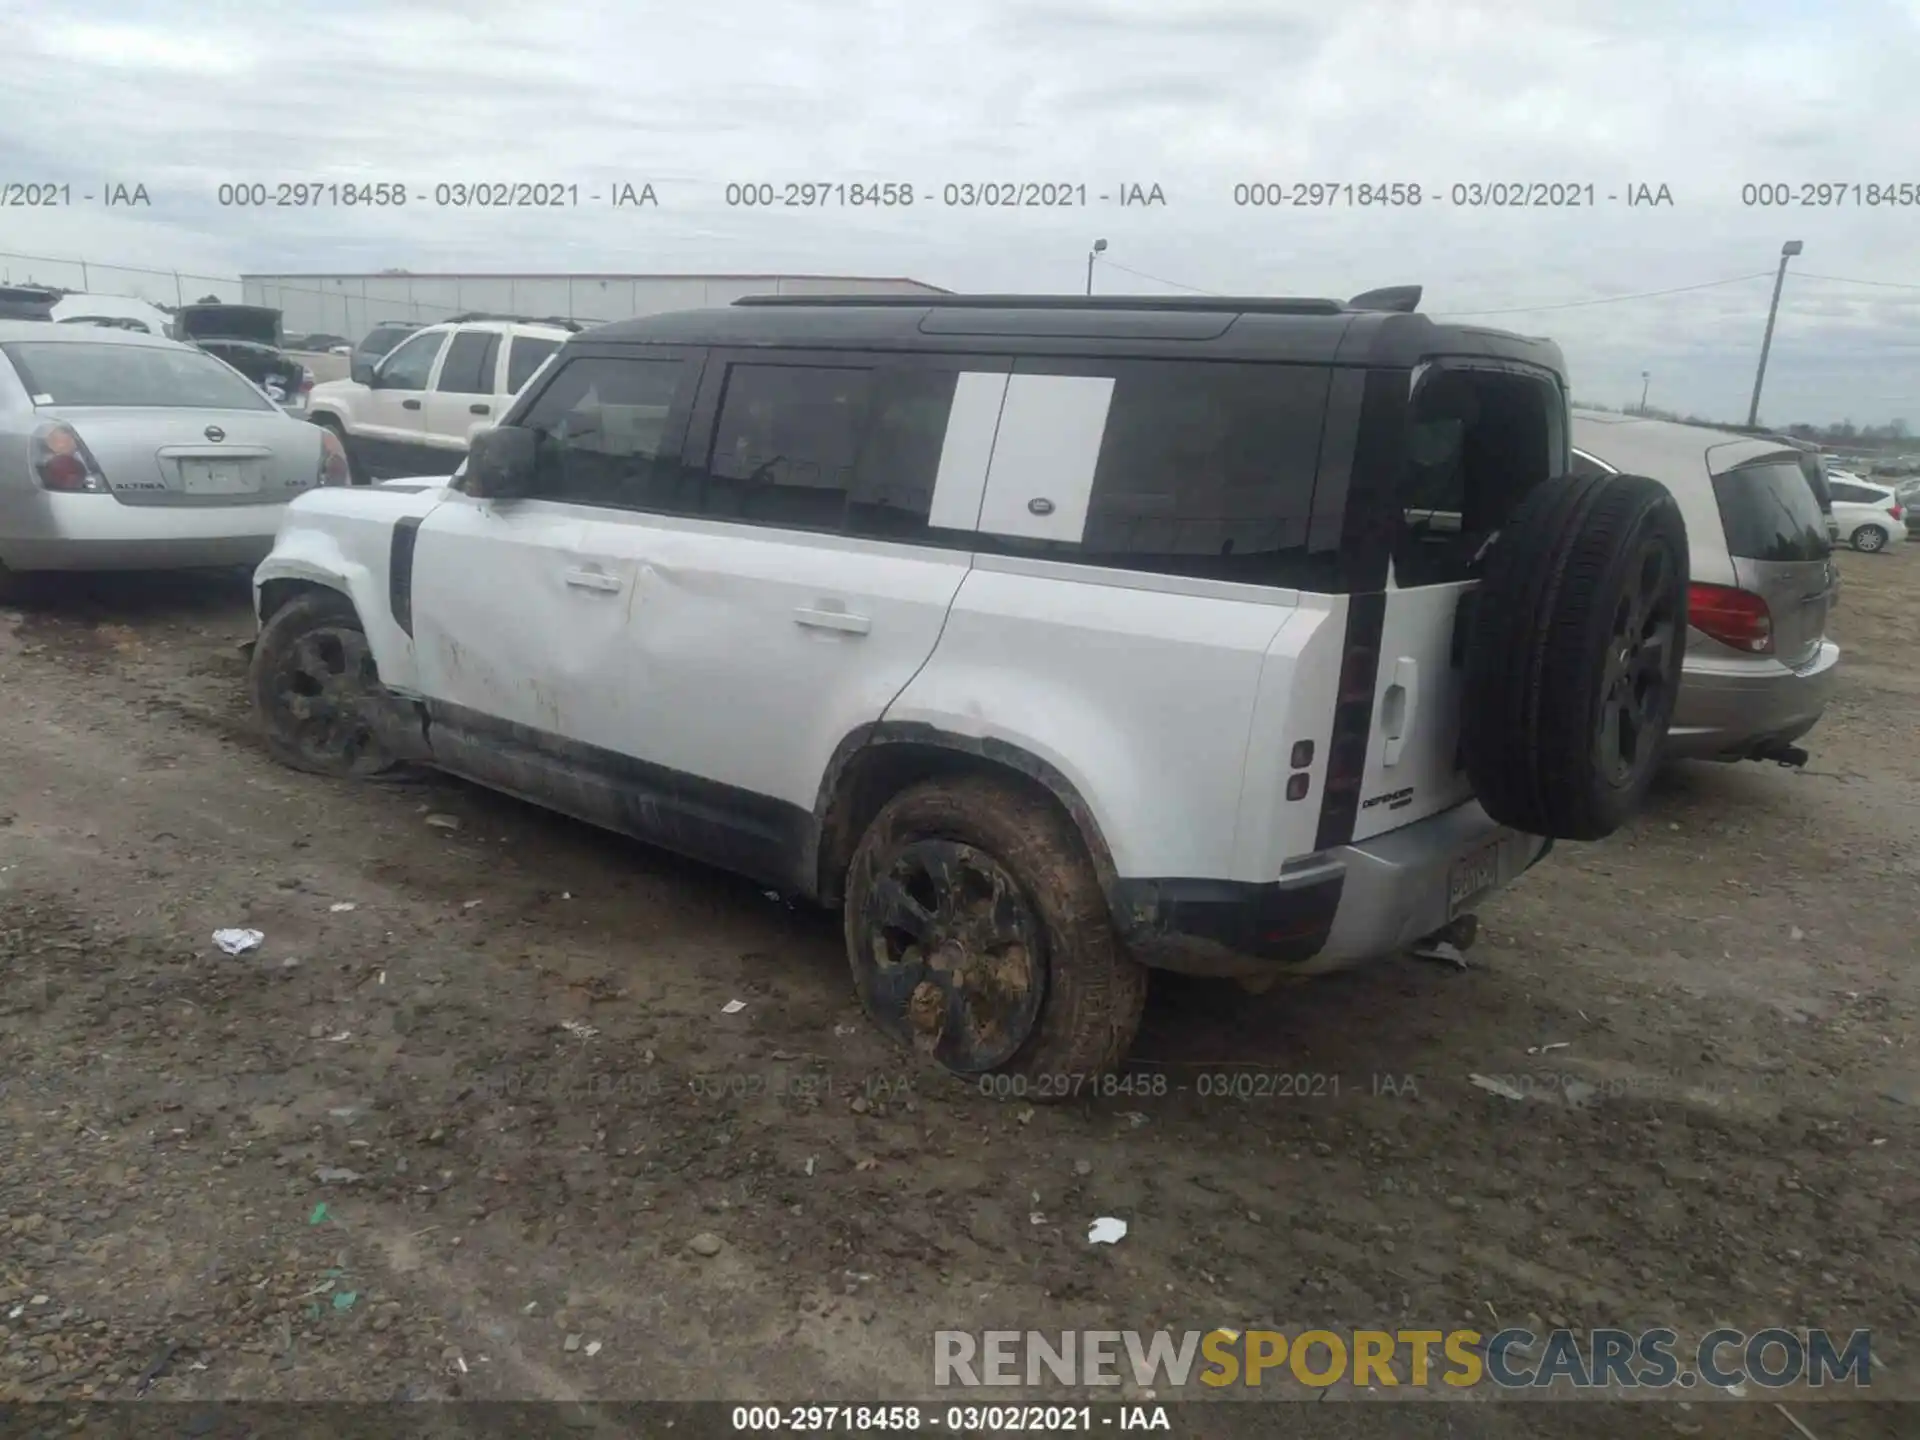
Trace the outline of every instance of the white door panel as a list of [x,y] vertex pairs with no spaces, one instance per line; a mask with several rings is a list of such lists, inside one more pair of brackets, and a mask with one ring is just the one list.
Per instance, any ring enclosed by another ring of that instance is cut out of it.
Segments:
[[978,523],[980,531],[1010,537],[1078,543],[1082,538],[1115,382],[1109,377],[1015,374],[1009,378]]
[[596,521],[596,528],[645,527],[645,551],[630,603],[633,620],[624,666],[625,704],[638,756],[650,762],[812,809],[828,762],[846,734],[877,720],[931,654],[970,560],[965,553],[663,517],[619,517]]
[[1006,373],[963,372],[958,375],[932,495],[928,524],[935,529],[973,530],[978,526],[1009,379]]
[[412,594],[417,685],[423,696],[551,735],[618,751],[627,744],[621,673],[636,556],[604,541],[582,507],[537,500],[491,503],[452,493],[422,524],[416,541]]

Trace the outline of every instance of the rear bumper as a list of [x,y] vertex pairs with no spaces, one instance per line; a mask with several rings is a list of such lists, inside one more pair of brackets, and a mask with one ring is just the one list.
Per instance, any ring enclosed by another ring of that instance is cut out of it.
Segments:
[[1674,721],[1667,740],[1667,756],[1676,759],[1742,759],[1769,745],[1791,742],[1806,734],[1819,721],[1832,693],[1841,651],[1833,642],[1823,642],[1813,661],[1796,671],[1776,662],[1689,660],[1684,671]]
[[126,505],[107,494],[64,495],[37,492],[11,495],[0,514],[0,562],[13,571],[195,568],[204,566],[255,565],[270,552],[286,508],[284,502],[212,506],[175,507]]
[[[1268,884],[1190,880],[1118,880],[1110,891],[1110,906],[1127,945],[1144,964],[1185,973],[1218,976],[1307,975],[1342,969],[1404,950],[1518,878],[1547,852],[1551,842],[1498,825],[1473,801],[1386,834],[1315,855]],[[1467,861],[1479,882],[1456,906],[1452,892],[1456,868]]]

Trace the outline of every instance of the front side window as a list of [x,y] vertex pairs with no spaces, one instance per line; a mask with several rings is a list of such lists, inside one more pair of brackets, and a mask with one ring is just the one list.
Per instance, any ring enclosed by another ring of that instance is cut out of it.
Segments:
[[36,404],[70,406],[196,408],[268,411],[274,408],[247,380],[218,360],[197,350],[141,345],[23,342],[1,346]]
[[381,389],[425,391],[436,358],[447,337],[447,332],[438,331],[416,335],[398,347],[380,363],[378,374]]
[[670,426],[677,402],[684,413],[685,389],[696,370],[687,360],[582,357],[565,364],[517,422],[540,437],[536,493],[542,498],[609,507],[657,509],[675,466],[665,462],[677,456],[679,436]]
[[360,349],[377,359],[389,352],[408,336],[415,333],[414,328],[389,326],[375,328],[361,343]]
[[843,527],[872,389],[872,372],[865,368],[737,363],[729,368],[706,475],[697,478],[700,492],[690,511],[717,519],[735,519],[779,527],[837,531]]

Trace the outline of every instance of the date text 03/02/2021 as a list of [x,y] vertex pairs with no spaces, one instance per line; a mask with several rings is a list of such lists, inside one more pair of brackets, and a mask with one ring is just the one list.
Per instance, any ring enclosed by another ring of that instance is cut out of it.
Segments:
[[743,1405],[730,1409],[730,1429],[738,1433],[819,1434],[936,1434],[971,1435],[1008,1433],[1081,1434],[1120,1431],[1172,1432],[1174,1427],[1166,1406],[1155,1404],[966,1404],[946,1405],[843,1405],[839,1404]]

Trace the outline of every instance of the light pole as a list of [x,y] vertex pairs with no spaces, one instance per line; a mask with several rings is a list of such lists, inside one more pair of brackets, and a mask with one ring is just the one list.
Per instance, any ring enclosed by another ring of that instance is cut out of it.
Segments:
[[1650,382],[1650,372],[1642,371],[1643,390],[1639,408],[1642,414],[1646,414],[1648,390]]
[[1803,243],[1796,240],[1787,242],[1783,245],[1760,354],[1747,425],[1752,428],[1758,426],[1758,409],[1766,367],[1788,260],[1802,253]]
[[1108,243],[1105,239],[1095,239],[1087,258],[1086,293],[1089,297],[1093,292],[1093,272],[1095,258],[1106,251]]

